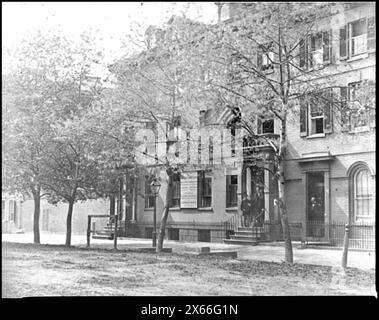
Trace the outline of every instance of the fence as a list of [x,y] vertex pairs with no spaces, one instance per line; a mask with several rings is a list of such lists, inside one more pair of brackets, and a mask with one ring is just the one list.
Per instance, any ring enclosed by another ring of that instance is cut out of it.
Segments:
[[[303,223],[295,222],[289,223],[291,240],[298,241],[327,242],[329,245],[337,247],[342,247],[343,243],[346,223],[342,222],[323,223],[322,221],[309,221],[304,225]],[[376,229],[375,224],[361,223],[350,224],[349,243],[349,248],[375,250]],[[280,221],[264,221],[258,226],[262,228],[260,232],[260,241],[284,241],[282,226]],[[229,239],[231,234],[234,234],[238,227],[238,219],[234,216],[223,224],[223,229],[227,239]],[[258,232],[253,227],[252,232]]]
[[[319,238],[325,240],[333,246],[342,247],[344,238],[345,228],[346,224],[342,222],[333,222],[328,224],[318,221],[307,221],[307,236],[312,238],[312,240]],[[376,236],[375,224],[370,224],[361,222],[363,223],[355,223],[349,225],[350,229],[349,238],[349,247],[357,249],[367,249],[371,250],[375,249],[375,234]]]
[[231,218],[226,221],[224,221],[221,225],[222,231],[223,229],[225,239],[230,239],[230,236],[234,234],[238,227],[239,222],[238,221],[238,215],[233,215]]
[[[267,241],[283,241],[284,239],[283,231],[281,222],[277,221],[264,221],[262,224],[263,229],[263,233],[262,238],[263,239]],[[291,240],[296,241],[301,241],[302,239],[302,223],[298,223],[297,222],[293,223],[289,223],[290,234],[291,236]]]

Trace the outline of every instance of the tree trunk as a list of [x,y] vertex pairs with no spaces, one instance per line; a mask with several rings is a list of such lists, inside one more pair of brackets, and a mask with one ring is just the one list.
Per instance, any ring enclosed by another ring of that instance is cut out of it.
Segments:
[[33,223],[34,243],[40,244],[40,231],[39,227],[40,211],[40,193],[41,191],[39,186],[37,186],[37,188],[33,190],[32,195],[33,193],[34,203],[34,210]]
[[165,169],[168,176],[168,181],[167,186],[165,203],[164,212],[162,216],[157,246],[156,247],[156,252],[161,252],[163,248],[163,244],[165,233],[166,226],[168,217],[171,200],[172,191],[173,179],[173,172],[171,168]]
[[279,213],[281,221],[283,232],[285,247],[285,262],[291,264],[293,263],[293,254],[292,245],[289,226],[287,213],[286,210],[285,197],[284,176],[284,172],[283,163],[280,163],[278,167],[279,167],[279,174],[278,185],[279,199],[278,203]]
[[110,197],[110,215],[115,215],[115,197],[116,196],[112,195]]
[[65,246],[69,247],[70,246],[71,246],[72,225],[72,218],[74,202],[74,199],[71,199],[69,202],[68,215],[67,214],[66,225],[66,241]]

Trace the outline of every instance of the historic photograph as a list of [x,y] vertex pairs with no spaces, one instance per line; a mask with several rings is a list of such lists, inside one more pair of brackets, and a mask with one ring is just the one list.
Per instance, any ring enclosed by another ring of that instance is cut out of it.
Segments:
[[[375,114],[376,78],[376,2],[2,2],[2,298],[88,296],[376,296],[376,182],[376,118]],[[234,315],[238,313],[238,305],[195,305],[179,310],[175,307],[146,305],[139,314],[171,317],[178,314]]]

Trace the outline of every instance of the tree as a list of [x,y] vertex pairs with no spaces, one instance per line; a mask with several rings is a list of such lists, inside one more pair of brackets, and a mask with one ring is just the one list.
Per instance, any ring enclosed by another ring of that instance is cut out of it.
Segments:
[[[323,35],[323,54],[316,51],[305,54],[314,44],[315,21],[322,19],[327,20],[332,5],[323,3],[253,3],[249,4],[241,4],[241,12],[227,23],[219,23],[209,34],[202,47],[209,65],[209,85],[218,90],[222,90],[225,99],[242,108],[242,125],[251,140],[263,139],[270,145],[273,152],[271,159],[259,153],[249,153],[251,164],[262,163],[272,163],[275,169],[270,171],[278,184],[279,196],[276,202],[278,207],[282,224],[285,243],[285,261],[293,264],[293,252],[286,208],[284,183],[285,173],[284,162],[287,146],[286,126],[294,114],[303,112],[298,103],[299,99],[308,102],[316,101],[323,106],[325,112],[331,105],[333,98],[339,103],[341,99],[332,93],[335,88],[323,61],[330,60],[330,34]],[[279,123],[279,140],[257,135],[257,121],[273,118]],[[321,74],[325,77],[323,81],[311,81]],[[246,149],[254,149],[251,144]],[[331,123],[325,122],[326,128]]]
[[[86,115],[90,107],[99,99],[101,92],[101,80],[93,73],[103,56],[101,49],[95,49],[96,40],[90,33],[83,33],[78,44],[58,31],[43,33],[39,32],[29,40],[25,40],[12,62],[14,67],[9,78],[14,80],[9,91],[9,105],[18,111],[17,116],[9,117],[7,127],[9,148],[7,148],[9,180],[14,184],[14,177],[19,178],[17,188],[24,190],[32,187],[35,204],[35,215],[34,219],[35,241],[39,241],[38,227],[40,190],[46,191],[49,201],[54,203],[61,200],[68,201],[66,245],[71,244],[71,225],[74,201],[94,197],[94,191],[99,184],[96,154],[101,153],[102,141],[91,136],[86,128]],[[16,162],[24,165],[15,167]]]
[[34,200],[33,229],[35,243],[40,243],[39,221],[40,211],[40,200],[44,194],[44,187],[42,183],[42,176],[44,169],[44,157],[46,153],[46,146],[49,140],[48,132],[50,112],[46,103],[51,96],[49,89],[51,82],[43,76],[42,71],[32,67],[25,50],[18,54],[25,58],[23,66],[8,74],[3,75],[2,134],[3,159],[2,188],[11,192],[19,192],[27,197],[32,196]]
[[[197,54],[189,54],[193,46],[201,37],[202,24],[194,22],[185,18],[173,16],[162,29],[151,27],[139,43],[143,51],[132,56],[128,56],[114,63],[109,67],[117,81],[114,95],[120,99],[119,105],[125,110],[119,110],[116,115],[126,114],[128,118],[140,123],[141,128],[149,122],[155,124],[156,130],[167,131],[161,126],[166,124],[171,128],[176,127],[179,122],[184,126],[192,127],[198,120],[198,111],[202,103],[207,99],[208,103],[215,99],[216,93],[208,91],[197,84],[205,81],[203,70],[203,61],[201,56]],[[153,174],[155,168],[159,167],[164,169],[167,177],[167,187],[157,246],[157,253],[162,250],[167,220],[172,199],[173,174],[181,172],[182,168],[166,155],[154,164],[149,166],[137,163],[137,165],[144,167]],[[168,153],[175,147],[175,139],[166,135],[166,141],[157,141],[165,144],[165,148]],[[140,152],[135,148],[135,154]]]

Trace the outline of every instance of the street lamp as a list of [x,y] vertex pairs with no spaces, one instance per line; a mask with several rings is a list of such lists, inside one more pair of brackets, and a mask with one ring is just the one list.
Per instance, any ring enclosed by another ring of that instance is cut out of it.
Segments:
[[153,238],[153,247],[156,247],[156,237],[157,233],[156,232],[156,199],[160,189],[161,185],[157,178],[155,178],[150,185],[152,193],[154,194],[154,214],[153,219],[154,217],[153,224],[154,224],[153,229],[152,240]]

